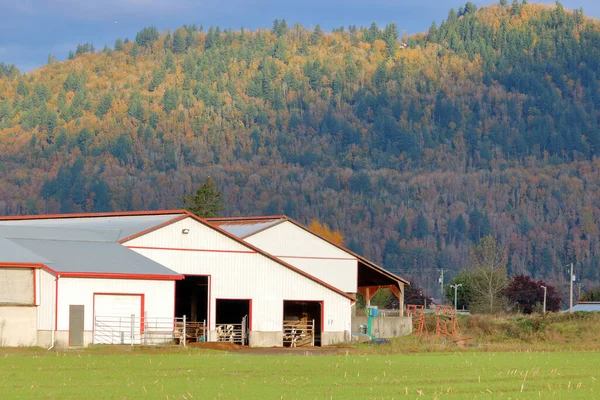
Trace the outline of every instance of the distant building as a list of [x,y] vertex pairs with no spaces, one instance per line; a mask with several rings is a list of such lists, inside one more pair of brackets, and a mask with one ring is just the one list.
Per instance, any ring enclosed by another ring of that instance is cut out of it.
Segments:
[[[600,312],[600,302],[578,302],[577,304],[573,306],[572,311],[575,312],[579,311],[590,312]],[[569,309],[568,309],[563,312],[569,312]]]

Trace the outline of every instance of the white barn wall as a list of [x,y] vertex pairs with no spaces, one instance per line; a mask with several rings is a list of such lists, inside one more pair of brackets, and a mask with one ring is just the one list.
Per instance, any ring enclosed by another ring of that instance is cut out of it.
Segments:
[[[216,299],[252,299],[252,331],[267,332],[281,332],[283,320],[283,300],[324,301],[324,311],[323,332],[343,332],[350,331],[350,314],[351,300],[256,252],[226,236],[192,219],[188,218],[129,241],[125,245],[132,248],[141,254],[181,274],[196,275],[210,275],[210,306],[209,325],[211,330],[215,329],[214,311],[216,307]],[[189,230],[188,234],[181,234],[184,228]]]
[[358,261],[354,256],[332,245],[292,223],[287,221],[243,239],[253,245],[320,279],[345,292],[353,293],[357,292]]
[[0,347],[7,346],[13,347],[18,346],[32,346],[37,344],[36,315],[36,306],[0,306]]
[[37,282],[37,288],[38,294],[37,301],[38,305],[37,310],[37,327],[38,331],[52,331],[54,328],[55,288],[55,276],[44,270],[38,269],[37,277],[39,275],[39,279]]
[[92,338],[94,311],[93,313],[94,293],[129,294],[144,294],[144,310],[148,317],[174,318],[174,281],[125,279],[72,278],[65,277],[58,280],[58,308],[57,331],[56,339],[59,345],[68,346],[69,314],[69,305],[84,305],[84,346],[91,344]]

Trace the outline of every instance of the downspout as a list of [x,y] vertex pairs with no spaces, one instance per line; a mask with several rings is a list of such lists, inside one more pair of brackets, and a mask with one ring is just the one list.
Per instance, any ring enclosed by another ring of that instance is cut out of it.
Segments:
[[[54,313],[52,317],[53,322],[56,320],[57,308],[58,285],[58,280],[60,276],[61,275],[57,275],[55,279],[55,300]],[[55,331],[57,327],[56,328],[56,324],[51,331],[51,343],[50,347],[46,350],[50,350],[54,347],[55,339]]]

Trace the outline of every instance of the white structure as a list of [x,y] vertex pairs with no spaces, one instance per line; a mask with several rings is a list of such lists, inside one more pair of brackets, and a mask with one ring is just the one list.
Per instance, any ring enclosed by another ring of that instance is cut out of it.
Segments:
[[368,303],[379,288],[391,288],[398,298],[400,310],[404,308],[404,287],[409,282],[376,265],[363,257],[316,234],[297,222],[285,216],[266,216],[262,217],[216,218],[207,218],[208,222],[284,261],[348,293],[361,293]]
[[35,216],[0,218],[0,345],[83,346],[93,343],[121,343],[140,343],[160,331],[158,321],[170,321],[160,329],[172,332],[178,328],[174,318],[185,316],[187,322],[207,324],[202,340],[221,340],[224,330],[242,327],[246,344],[253,346],[282,346],[287,338],[286,321],[313,321],[314,344],[332,344],[349,340],[354,294],[362,289],[394,285],[401,294],[405,282],[362,258],[311,233],[300,225],[283,217],[261,232],[253,226],[251,239],[242,237],[220,222],[204,220],[182,210],[169,211]]

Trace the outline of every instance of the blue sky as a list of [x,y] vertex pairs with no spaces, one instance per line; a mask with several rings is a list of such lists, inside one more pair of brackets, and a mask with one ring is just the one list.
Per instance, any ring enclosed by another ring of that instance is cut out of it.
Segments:
[[[15,64],[23,71],[29,71],[45,63],[50,52],[60,60],[65,59],[69,51],[75,49],[78,43],[91,42],[99,49],[107,45],[112,46],[117,37],[134,39],[136,32],[145,26],[156,25],[160,30],[177,28],[185,24],[209,25],[219,25],[223,28],[271,28],[274,18],[285,18],[289,24],[300,23],[306,27],[314,27],[317,23],[326,30],[351,24],[368,26],[374,21],[381,26],[394,21],[402,32],[413,33],[425,31],[434,20],[438,23],[445,18],[450,8],[459,8],[467,0],[256,0],[252,1],[234,0],[209,1],[205,0],[0,0],[0,62]],[[567,8],[582,8],[589,15],[600,19],[600,0],[563,0],[562,4]],[[477,7],[497,2],[492,0],[476,0]]]

